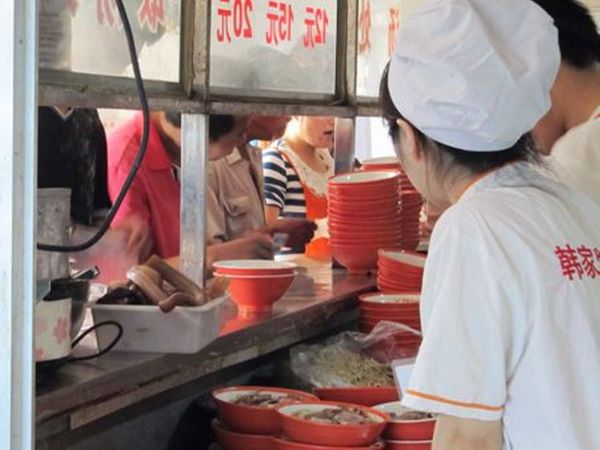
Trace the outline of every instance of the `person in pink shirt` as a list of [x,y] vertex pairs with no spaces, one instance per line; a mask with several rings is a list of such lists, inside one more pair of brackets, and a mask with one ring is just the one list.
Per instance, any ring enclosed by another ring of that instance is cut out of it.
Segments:
[[[173,258],[179,256],[180,196],[179,174],[181,147],[180,114],[160,112],[151,112],[150,131],[147,152],[136,177],[113,223],[113,229],[126,228],[130,234],[126,251],[137,255],[141,262],[153,253],[164,258]],[[143,128],[142,113],[136,115],[111,134],[108,139],[108,184],[110,197],[114,202],[131,168],[140,144]],[[245,142],[246,118],[222,115],[211,115],[209,122],[210,134],[209,159],[218,159],[227,155],[237,146]],[[268,258],[272,256],[272,242],[268,235],[256,234],[233,242],[216,246],[212,250],[213,258],[221,259],[231,254],[239,258]]]

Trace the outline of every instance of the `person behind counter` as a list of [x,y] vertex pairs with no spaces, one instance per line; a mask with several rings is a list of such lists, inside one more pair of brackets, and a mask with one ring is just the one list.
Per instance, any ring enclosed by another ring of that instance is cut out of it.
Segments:
[[[315,225],[305,219],[290,219],[280,218],[266,227],[263,195],[262,150],[249,144],[234,149],[232,153],[223,158],[209,162],[207,202],[207,225],[209,240],[214,243],[228,242],[248,235],[253,232],[261,232],[271,235],[282,233],[288,237],[284,245],[288,247],[302,246],[313,238]],[[252,116],[248,121],[246,129],[247,141],[271,141],[283,135],[289,118],[284,116]]]
[[412,183],[430,201],[448,200],[453,204],[442,216],[432,234],[421,296],[423,339],[409,385],[404,388],[402,403],[412,409],[438,413],[433,450],[566,450],[600,449],[600,430],[596,424],[600,413],[600,283],[598,254],[600,247],[600,204],[554,179],[540,164],[539,152],[530,144],[529,132],[550,107],[550,92],[560,65],[557,31],[550,17],[536,4],[528,0],[493,2],[485,0],[425,0],[415,12],[405,18],[392,59],[380,85],[382,105],[397,152]]
[[584,192],[600,203],[600,35],[593,19],[584,5],[574,0],[533,0],[551,15],[558,30],[562,60],[556,81],[551,92],[552,108],[534,129],[533,135],[542,153],[550,154],[557,161],[566,183]]
[[[128,246],[139,255],[139,260],[145,260],[152,252],[163,258],[176,258],[179,254],[180,212],[180,191],[179,174],[181,147],[181,115],[154,111],[151,115],[151,126],[146,156],[113,224],[118,229],[122,224],[135,222],[137,226],[129,239]],[[135,156],[139,148],[143,127],[142,114],[138,114],[118,129],[108,138],[108,167],[109,192],[113,200],[118,193],[132,165]],[[223,115],[211,115],[209,121],[210,136],[209,149],[209,160],[223,158],[245,141],[246,118]],[[230,257],[245,258],[271,258],[273,253],[271,237],[263,234],[256,234],[240,240],[209,247],[208,261]]]
[[[272,225],[280,218],[300,218],[315,221],[327,217],[327,181],[335,172],[334,160],[330,153],[334,143],[335,118],[325,117],[294,117],[290,122],[282,139],[276,141],[263,154],[264,189],[266,206],[265,211],[267,224]],[[307,246],[307,254],[319,256],[327,253],[327,245],[320,240],[316,240]]]

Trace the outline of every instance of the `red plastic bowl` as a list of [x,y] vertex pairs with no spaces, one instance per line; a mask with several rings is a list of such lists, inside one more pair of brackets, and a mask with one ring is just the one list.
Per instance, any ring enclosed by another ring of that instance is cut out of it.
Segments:
[[299,397],[301,402],[319,401],[317,397],[302,391],[278,388],[251,386],[240,386],[221,389],[214,391],[212,395],[214,401],[220,418],[225,425],[231,430],[239,433],[269,435],[275,435],[279,433],[281,428],[279,416],[276,408],[264,408],[241,405],[234,403],[235,399],[243,394],[259,392],[264,393],[269,393],[277,395],[291,395]]
[[391,269],[404,270],[423,270],[425,266],[426,256],[417,252],[402,250],[398,251],[390,250],[382,250],[380,253],[381,263]]
[[[345,446],[370,446],[378,440],[390,418],[385,414],[367,407],[337,402],[320,402],[318,403],[308,403],[292,405],[279,408],[282,429],[284,434],[293,441],[314,445]],[[302,419],[292,414],[305,411],[318,411],[333,407],[349,407],[361,409],[376,421],[371,423],[360,425],[344,425],[328,424]]]
[[397,221],[401,216],[401,212],[399,207],[392,208],[388,208],[373,210],[365,208],[358,209],[354,208],[340,209],[328,209],[328,215],[336,220],[346,222],[355,220],[379,222],[380,221],[388,221],[392,220]]
[[385,444],[381,441],[368,447],[345,446],[341,447],[337,446],[332,446],[312,445],[294,442],[284,438],[273,438],[275,450],[385,450]]
[[229,430],[216,419],[212,423],[212,427],[214,431],[220,447],[224,450],[274,450],[276,447],[272,436],[247,434],[237,433]]
[[400,174],[394,171],[382,171],[380,172],[371,172],[367,173],[361,172],[357,172],[338,175],[331,178],[328,184],[330,188],[337,189],[341,191],[347,190],[351,191],[368,187],[378,187],[393,185],[396,189],[400,179]]
[[350,274],[364,274],[374,270],[377,262],[377,251],[379,246],[375,245],[371,246],[358,246],[338,245],[334,243],[331,243],[332,255],[334,259],[347,269]]
[[414,310],[406,312],[389,312],[384,310],[382,311],[373,311],[360,309],[360,315],[361,319],[368,320],[376,320],[399,321],[403,321],[416,322],[420,321],[420,316],[419,309]]
[[[385,439],[397,441],[431,441],[433,438],[436,418],[427,418],[418,420],[403,420],[391,419],[384,433]],[[376,409],[389,415],[393,413],[400,414],[409,410],[401,405],[400,401],[395,401],[375,406]]]
[[372,406],[384,403],[395,401],[399,399],[398,391],[395,386],[383,387],[372,387],[364,386],[362,387],[343,387],[321,388],[315,389],[315,393],[321,400],[330,401],[336,401],[366,406]]
[[245,275],[221,275],[217,273],[215,276],[221,276],[229,279],[228,291],[234,301],[238,306],[239,312],[243,314],[250,313],[267,312],[271,311],[274,303],[281,299],[292,283],[295,277],[295,273],[288,275],[259,275],[255,276]]
[[420,303],[420,291],[404,291],[404,292],[392,295],[388,295],[377,292],[365,294],[359,296],[359,301],[361,305],[378,307],[382,310],[388,310],[392,311],[416,308],[418,310]]
[[280,275],[293,274],[298,265],[290,262],[283,262],[264,260],[230,260],[228,261],[220,261],[213,264],[216,273],[224,275]]

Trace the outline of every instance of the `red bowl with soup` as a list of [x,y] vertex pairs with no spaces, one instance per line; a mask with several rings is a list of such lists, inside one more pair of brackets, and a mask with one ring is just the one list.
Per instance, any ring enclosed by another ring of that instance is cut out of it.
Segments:
[[389,440],[398,441],[431,441],[433,438],[436,420],[432,414],[415,411],[402,406],[399,401],[374,406],[377,410],[385,413],[390,417],[390,421],[384,432],[384,438]]
[[307,403],[284,406],[278,410],[280,416],[282,431],[291,441],[314,445],[345,446],[370,446],[378,440],[389,420],[386,414],[368,407],[340,402],[320,402],[318,403]]
[[225,425],[234,432],[251,434],[274,435],[280,433],[280,421],[277,411],[279,407],[295,403],[318,401],[317,397],[306,392],[288,389],[251,386],[241,386],[221,389],[214,391],[212,395],[220,418]]
[[364,386],[358,386],[354,387],[335,387],[319,388],[315,389],[315,393],[321,400],[328,401],[336,401],[365,406],[372,406],[384,403],[395,401],[399,399],[398,391],[395,386],[382,386],[378,387]]

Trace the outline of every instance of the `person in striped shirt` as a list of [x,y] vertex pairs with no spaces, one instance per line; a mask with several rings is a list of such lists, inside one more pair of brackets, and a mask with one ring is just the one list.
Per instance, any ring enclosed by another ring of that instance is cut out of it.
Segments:
[[334,163],[330,150],[333,146],[334,119],[325,117],[296,117],[291,120],[282,139],[275,141],[263,154],[263,169],[265,185],[266,218],[268,223],[274,222],[281,216],[291,218],[308,218],[307,211],[306,191],[310,190],[313,195],[320,198],[326,198],[327,182],[328,178],[333,175]]
[[266,206],[265,213],[267,224],[275,224],[279,218],[294,218],[315,221],[327,217],[327,181],[334,173],[334,162],[331,152],[334,142],[334,118],[326,117],[294,117],[290,122],[282,139],[275,141],[263,154],[264,193]]

